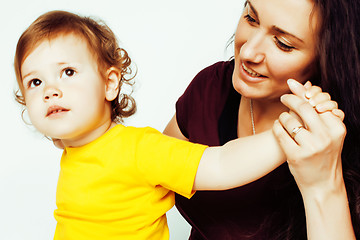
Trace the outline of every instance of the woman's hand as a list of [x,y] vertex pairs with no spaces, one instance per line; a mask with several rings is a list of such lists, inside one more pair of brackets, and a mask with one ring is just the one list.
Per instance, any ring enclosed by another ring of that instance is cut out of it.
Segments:
[[281,100],[290,110],[294,112],[301,118],[302,122],[288,113],[282,113],[274,125],[273,131],[286,155],[290,170],[294,177],[301,192],[305,195],[309,191],[313,191],[317,192],[325,188],[331,188],[343,182],[342,178],[341,155],[342,147],[346,132],[346,128],[342,121],[342,114],[336,115],[329,111],[318,113],[312,105],[307,101],[295,95],[290,94],[282,96]]
[[[342,170],[341,153],[346,133],[346,129],[343,123],[344,113],[338,109],[336,102],[331,101],[329,94],[322,92],[321,88],[312,86],[309,82],[305,86],[306,90],[303,96],[299,95],[287,94],[281,97],[282,103],[288,107],[296,115],[288,113],[282,113],[274,124],[273,129],[274,134],[277,139],[287,158],[289,168],[298,186],[303,198],[306,218],[307,231],[308,239],[355,239],[355,235],[353,230],[345,185],[343,179]],[[292,92],[296,87],[296,83],[290,81],[289,85]]]
[[[344,114],[341,110],[337,109],[337,103],[331,100],[329,93],[323,93],[320,87],[312,86],[309,81],[305,85],[306,92],[299,93],[299,89],[303,89],[300,84],[294,80],[289,80],[288,82],[291,90],[298,95],[288,94],[281,96],[281,102],[290,109],[290,113],[283,113],[279,116],[279,120],[275,122],[273,129],[274,133],[286,155],[290,170],[294,177],[302,193],[307,190],[320,188],[323,189],[325,183],[331,187],[334,182],[342,182],[341,154],[343,142],[346,134],[346,128],[342,121],[344,118]],[[301,97],[302,93],[305,96]]]

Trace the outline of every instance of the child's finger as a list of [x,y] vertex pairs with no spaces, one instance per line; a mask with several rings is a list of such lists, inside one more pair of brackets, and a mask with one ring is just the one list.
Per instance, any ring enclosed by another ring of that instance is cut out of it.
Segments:
[[62,141],[63,140],[52,138],[53,143],[56,147],[60,149],[64,149],[65,147]]
[[333,114],[341,119],[341,121],[343,121],[345,117],[345,113],[341,110],[336,108],[337,109],[333,109],[332,112]]
[[322,113],[327,111],[331,111],[338,108],[338,105],[336,101],[325,101],[321,103],[315,104],[315,108],[318,113]]
[[305,89],[308,90],[312,87],[312,85],[310,81],[307,81],[304,85]]
[[326,102],[331,100],[331,96],[326,92],[319,92],[317,93],[310,98],[308,100],[310,104],[310,105],[314,107],[318,105]]
[[316,95],[317,94],[322,92],[322,89],[320,87],[316,86],[311,86],[311,88],[306,91],[305,96],[308,100],[309,99]]

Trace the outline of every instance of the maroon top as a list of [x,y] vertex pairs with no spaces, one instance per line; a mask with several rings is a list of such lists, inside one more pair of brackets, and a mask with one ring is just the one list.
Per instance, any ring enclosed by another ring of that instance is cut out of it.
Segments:
[[[299,194],[292,176],[285,163],[271,173],[254,182],[235,189],[223,191],[198,191],[190,200],[176,194],[176,206],[185,219],[191,224],[192,228],[190,239],[194,240],[203,239],[219,240],[224,239],[268,239],[264,232],[255,233],[264,221],[275,214],[282,223],[286,223],[288,213],[284,205],[289,204],[289,188],[284,189],[291,183],[294,194]],[[232,85],[232,75],[235,61],[217,63],[201,71],[193,80],[176,104],[176,116],[179,127],[184,136],[193,142],[214,146],[222,145],[231,140],[237,138],[238,111],[241,97],[234,89]],[[258,146],[260,151],[262,146]]]

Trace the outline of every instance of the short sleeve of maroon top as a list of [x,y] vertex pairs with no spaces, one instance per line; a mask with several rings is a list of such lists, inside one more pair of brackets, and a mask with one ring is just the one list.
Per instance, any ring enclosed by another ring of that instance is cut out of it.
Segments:
[[234,61],[228,62],[219,62],[211,66],[206,68],[197,75],[190,84],[183,95],[179,99],[176,104],[176,116],[178,124],[182,133],[186,137],[192,142],[202,143],[211,146],[217,146],[222,145],[232,139],[236,139],[237,125],[237,118],[240,101],[240,95],[236,92],[232,86],[232,76],[234,65]]
[[[189,200],[176,194],[176,206],[179,211],[192,227],[190,240],[206,239],[213,240],[266,239],[266,236],[257,234],[249,238],[244,237],[256,232],[267,217],[271,214],[278,212],[280,216],[286,218],[280,210],[288,193],[282,191],[287,183],[293,181],[287,166],[284,164],[271,173],[254,182],[235,189],[223,191],[199,191]],[[232,83],[232,75],[234,67],[234,60],[225,62],[219,62],[203,70],[195,77],[186,90],[176,103],[176,117],[181,133],[192,142],[215,146],[222,145],[231,140],[237,138],[238,111],[241,97],[234,89]]]

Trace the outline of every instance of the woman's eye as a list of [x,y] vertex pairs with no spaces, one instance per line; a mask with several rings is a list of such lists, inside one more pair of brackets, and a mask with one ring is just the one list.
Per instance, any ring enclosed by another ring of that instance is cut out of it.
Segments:
[[244,16],[244,17],[248,23],[252,25],[257,23],[256,19],[255,19],[248,14]]
[[278,47],[280,49],[283,51],[288,52],[292,51],[292,50],[296,48],[292,46],[290,46],[288,45],[279,40],[275,35],[274,37],[274,41],[275,43]]
[[75,75],[75,70],[68,68],[64,70],[62,74],[62,77],[71,77]]
[[38,79],[32,79],[32,80],[28,82],[28,86],[29,88],[33,88],[41,85],[42,81]]
[[245,6],[246,9],[243,10],[246,11],[246,16],[245,14],[244,19],[251,25],[259,24],[259,23],[256,18],[252,17],[251,14],[255,15],[254,14],[254,12],[253,14],[250,8],[249,3],[250,2],[246,1]]

